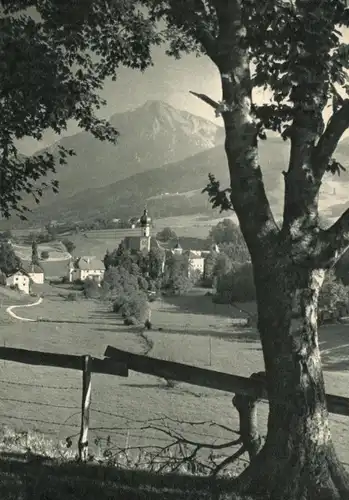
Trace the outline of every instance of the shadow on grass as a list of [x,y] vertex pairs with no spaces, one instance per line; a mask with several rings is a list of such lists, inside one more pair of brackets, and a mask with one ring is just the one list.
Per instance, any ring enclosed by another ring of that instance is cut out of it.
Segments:
[[[238,342],[255,343],[259,342],[259,336],[257,332],[246,328],[246,331],[242,330],[235,332],[226,332],[228,333],[212,330],[208,330],[198,329],[200,330],[186,329],[179,330],[168,328],[161,328],[161,330],[154,328],[150,330],[146,330],[146,333],[153,334],[165,334],[182,336],[207,337],[215,338],[227,341],[228,342]],[[96,328],[96,331],[105,332],[117,332],[117,328]],[[127,327],[130,333],[138,333],[145,330],[143,327],[131,328]],[[122,325],[114,325],[121,327],[126,328]]]
[[2,499],[6,500],[24,498],[30,499],[69,500],[109,500],[113,498],[119,498],[125,500],[195,500],[215,498],[218,493],[231,491],[232,486],[231,481],[224,479],[212,479],[204,477],[174,474],[159,474],[138,470],[126,470],[92,464],[80,464],[73,462],[61,463],[44,459],[36,454],[24,459],[23,455],[12,453],[3,453],[0,459],[0,494]]
[[[239,303],[235,306],[228,304],[217,304],[212,301],[212,296],[206,296],[205,294],[191,294],[180,296],[162,296],[162,301],[170,305],[174,306],[182,312],[194,314],[211,315],[215,315],[227,317],[235,317],[248,318],[249,314],[243,311],[244,310],[251,314],[256,314],[256,304],[252,302],[244,304],[241,304],[242,312],[239,311]],[[165,312],[171,312],[165,309],[161,309]],[[179,311],[172,311],[177,312]]]
[[325,351],[321,356],[323,368],[327,371],[349,371],[349,348],[346,346],[340,346],[329,350]]

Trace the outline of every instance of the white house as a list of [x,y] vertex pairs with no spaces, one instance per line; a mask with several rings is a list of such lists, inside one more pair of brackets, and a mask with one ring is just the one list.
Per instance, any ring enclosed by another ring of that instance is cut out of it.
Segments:
[[69,281],[72,282],[76,280],[84,281],[87,279],[94,279],[99,282],[103,279],[105,271],[105,267],[103,262],[99,259],[94,256],[82,256],[76,260],[72,267],[70,265],[69,274]]
[[202,277],[204,273],[205,259],[202,255],[201,257],[201,252],[194,251],[190,251],[188,254],[188,273],[189,277],[192,273],[196,271],[200,272],[200,274]]
[[19,290],[27,294],[31,293],[30,292],[30,278],[28,274],[23,270],[19,270],[11,274],[6,277],[6,285],[10,287],[13,286],[17,286]]
[[24,268],[23,269],[28,275],[33,282],[37,284],[43,284],[44,282],[44,272],[42,268],[38,265],[36,265],[31,263],[22,267]]

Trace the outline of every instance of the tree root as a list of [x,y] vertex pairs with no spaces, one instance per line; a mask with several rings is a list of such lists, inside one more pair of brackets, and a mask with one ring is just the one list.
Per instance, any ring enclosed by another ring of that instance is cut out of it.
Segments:
[[264,498],[270,500],[349,500],[349,475],[337,457],[332,444],[323,453],[319,453],[316,457],[306,457],[302,450],[298,450],[286,460],[273,455],[265,446],[248,468],[236,479],[234,491],[238,491],[242,495],[250,495],[257,498]]

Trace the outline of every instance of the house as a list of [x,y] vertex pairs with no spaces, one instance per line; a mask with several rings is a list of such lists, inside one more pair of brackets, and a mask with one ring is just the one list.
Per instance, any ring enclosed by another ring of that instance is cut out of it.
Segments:
[[217,245],[213,245],[207,240],[202,240],[198,238],[186,237],[178,238],[177,243],[173,242],[169,244],[169,252],[175,255],[182,255],[188,258],[188,277],[194,272],[199,272],[201,276],[204,276],[207,263],[210,259],[208,258],[214,253],[219,253],[219,249]]
[[30,292],[30,278],[28,274],[23,270],[22,269],[18,269],[17,271],[6,276],[6,286],[13,287],[18,287],[19,290],[27,294],[31,293]]
[[41,266],[30,263],[23,263],[22,268],[28,275],[31,280],[33,281],[33,283],[39,284],[43,284],[44,282],[44,272]]
[[201,255],[201,252],[195,251],[188,251],[190,252],[186,252],[186,253],[188,257],[188,275],[189,277],[192,273],[199,272],[202,277],[204,275],[205,257]]
[[94,256],[82,256],[76,260],[73,264],[69,266],[69,273],[68,277],[70,282],[77,280],[85,281],[87,279],[93,279],[99,282],[101,282],[104,276],[105,271],[105,267],[103,262],[99,259]]

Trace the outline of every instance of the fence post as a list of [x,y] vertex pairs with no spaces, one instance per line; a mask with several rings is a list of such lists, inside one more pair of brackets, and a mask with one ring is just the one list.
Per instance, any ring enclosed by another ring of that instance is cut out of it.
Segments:
[[[239,413],[240,423],[240,434],[243,446],[249,455],[250,461],[254,459],[262,447],[262,441],[258,429],[257,406],[259,399],[253,396],[244,395],[240,394],[236,394],[232,400],[233,404]],[[259,372],[257,373],[253,373],[250,378],[255,379],[265,378],[265,372]]]
[[82,367],[83,374],[82,395],[82,402],[81,425],[80,434],[78,446],[79,448],[79,459],[82,461],[87,461],[88,457],[88,441],[89,419],[91,396],[91,376],[92,360],[89,355],[84,355],[82,359],[83,366]]

